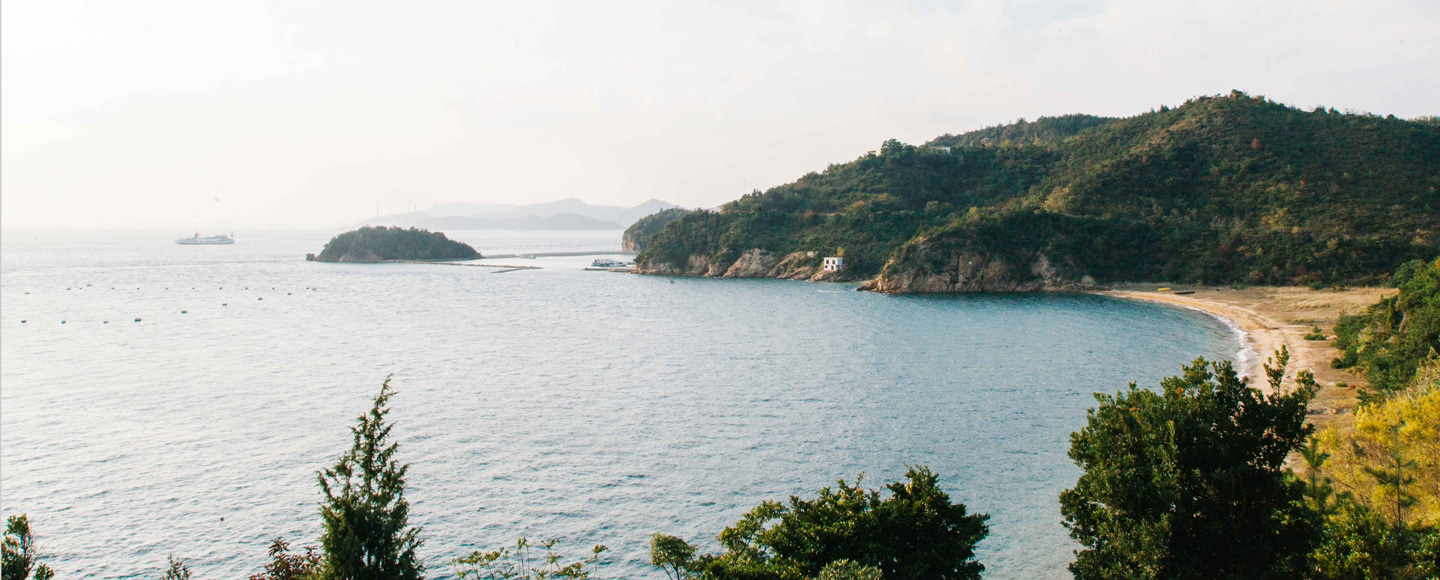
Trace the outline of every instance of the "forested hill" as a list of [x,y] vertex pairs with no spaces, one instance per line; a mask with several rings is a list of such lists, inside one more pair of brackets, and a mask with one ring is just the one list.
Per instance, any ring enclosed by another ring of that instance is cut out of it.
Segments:
[[1236,91],[1122,119],[1070,115],[942,137],[920,148],[889,140],[880,151],[724,205],[717,211],[700,211],[684,216],[653,236],[639,260],[644,272],[698,275],[757,275],[792,277],[798,251],[828,255],[843,246],[846,263],[840,277],[869,280],[873,289],[896,292],[944,292],[1059,288],[1118,281],[1158,281],[1267,284],[1376,283],[1408,259],[1433,259],[1440,251],[1440,125],[1431,118],[1412,121],[1366,114],[1343,114],[1332,109],[1300,110]]
[[1030,145],[1047,146],[1054,146],[1084,130],[1118,120],[1117,118],[1102,117],[1080,114],[1072,114],[1056,117],[1040,117],[1036,122],[1028,122],[1022,119],[1012,124],[996,126],[969,132],[956,136],[947,134],[932,141],[927,145],[943,147],[989,146],[1006,147]]

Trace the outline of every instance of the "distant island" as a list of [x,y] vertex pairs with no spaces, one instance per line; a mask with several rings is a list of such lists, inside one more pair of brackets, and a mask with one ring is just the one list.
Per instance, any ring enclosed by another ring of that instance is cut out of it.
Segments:
[[518,206],[498,204],[448,203],[435,205],[421,211],[375,217],[361,222],[362,226],[373,225],[423,228],[433,230],[622,230],[646,216],[678,206],[660,200],[652,199],[632,207],[593,205],[578,199],[569,198],[550,202]]
[[330,240],[319,254],[307,254],[306,259],[310,261],[350,263],[373,263],[395,260],[433,261],[479,259],[481,254],[465,243],[448,239],[444,233],[421,229],[377,226],[373,227],[364,227],[337,235]]
[[658,232],[637,238],[639,273],[693,276],[814,278],[818,261],[844,248],[843,267],[825,279],[866,280],[864,288],[893,294],[1081,289],[1118,282],[1170,281],[1186,283],[1260,285],[1370,285],[1384,283],[1399,264],[1440,254],[1440,117],[1406,119],[1317,108],[1308,112],[1237,91],[1123,118],[1076,115],[1048,117],[937,138],[919,147],[888,140],[879,150],[763,192],[756,191],[713,211],[693,211],[669,222]]

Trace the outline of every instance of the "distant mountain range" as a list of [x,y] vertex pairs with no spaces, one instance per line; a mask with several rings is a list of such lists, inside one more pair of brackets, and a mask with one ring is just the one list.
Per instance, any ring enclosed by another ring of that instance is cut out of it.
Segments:
[[389,215],[365,220],[359,226],[379,225],[384,226],[414,227],[432,230],[469,230],[492,229],[515,230],[623,230],[642,218],[663,210],[680,206],[659,200],[652,199],[632,207],[593,205],[573,197],[556,201],[527,205],[456,203],[437,204],[422,211]]

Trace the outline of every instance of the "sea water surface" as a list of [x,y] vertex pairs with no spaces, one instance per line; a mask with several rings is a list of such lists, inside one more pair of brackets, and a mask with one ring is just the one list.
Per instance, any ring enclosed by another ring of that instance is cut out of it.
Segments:
[[[66,232],[5,230],[0,257],[0,503],[5,515],[26,513],[61,578],[152,578],[171,554],[188,561],[198,578],[244,578],[260,569],[271,537],[312,545],[319,534],[317,474],[349,447],[350,427],[388,376],[394,376],[393,418],[402,460],[411,464],[407,491],[432,577],[450,577],[447,560],[476,549],[501,547],[520,536],[560,538],[562,550],[579,557],[596,542],[610,546],[600,578],[662,578],[648,563],[647,540],[655,532],[679,535],[713,551],[717,534],[760,501],[813,496],[817,488],[862,474],[868,487],[897,479],[911,463],[931,466],[953,499],[990,516],[991,533],[978,550],[988,579],[1064,579],[1074,546],[1061,522],[1057,497],[1080,473],[1064,452],[1098,392],[1115,392],[1132,380],[1150,386],[1196,357],[1232,358],[1240,344],[1224,323],[1197,312],[1092,296],[1052,295],[895,297],[854,291],[852,285],[763,280],[678,279],[583,271],[593,257],[500,261],[544,268],[500,273],[485,268],[416,264],[355,265],[304,262],[335,232],[242,232],[234,246],[174,246],[182,232]],[[461,232],[450,233],[488,253],[618,250],[619,232]]]

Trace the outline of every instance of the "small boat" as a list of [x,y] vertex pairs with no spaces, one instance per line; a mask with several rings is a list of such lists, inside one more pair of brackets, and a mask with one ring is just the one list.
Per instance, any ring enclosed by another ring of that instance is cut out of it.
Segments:
[[176,239],[176,244],[181,245],[223,245],[234,244],[235,242],[233,237],[222,234],[206,237],[202,237],[196,232],[193,237]]
[[634,264],[630,262],[623,262],[608,258],[601,258],[593,261],[590,267],[584,269],[588,271],[624,271],[624,269],[633,267]]

